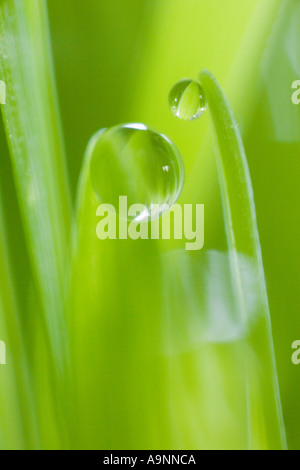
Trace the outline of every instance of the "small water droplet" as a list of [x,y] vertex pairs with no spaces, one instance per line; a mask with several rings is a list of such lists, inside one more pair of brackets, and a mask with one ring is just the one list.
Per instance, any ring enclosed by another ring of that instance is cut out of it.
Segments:
[[169,209],[176,201],[182,189],[184,177],[184,167],[181,155],[177,148],[166,136],[148,128],[143,124],[136,123],[116,126],[102,131],[92,138],[89,151],[92,152],[90,171],[92,186],[101,203],[112,204],[118,212],[119,196],[127,196],[128,208],[134,204],[143,204],[146,209],[127,219],[139,222],[157,218]]
[[207,109],[207,105],[205,96],[204,91],[200,84],[197,81],[189,79],[183,79],[176,83],[170,91],[168,99],[169,107],[174,116],[180,119],[187,120],[193,120],[201,116]]

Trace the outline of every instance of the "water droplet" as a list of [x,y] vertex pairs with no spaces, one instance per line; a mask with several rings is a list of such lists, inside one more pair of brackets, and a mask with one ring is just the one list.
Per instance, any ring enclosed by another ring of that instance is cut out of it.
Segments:
[[89,149],[92,153],[90,171],[92,186],[97,196],[102,203],[113,205],[118,213],[120,196],[127,196],[127,202],[128,208],[134,204],[142,204],[145,209],[130,217],[125,214],[119,214],[121,218],[126,218],[140,222],[152,220],[158,217],[168,210],[176,201],[182,189],[184,176],[184,167],[181,155],[176,147],[166,136],[148,128],[143,124],[131,124],[119,125],[99,132],[92,138]]
[[169,107],[173,114],[175,116],[180,119],[187,120],[191,120],[195,119],[199,117],[206,111],[207,107],[204,91],[201,86],[197,81],[189,79],[183,79],[175,84],[171,90],[168,97]]

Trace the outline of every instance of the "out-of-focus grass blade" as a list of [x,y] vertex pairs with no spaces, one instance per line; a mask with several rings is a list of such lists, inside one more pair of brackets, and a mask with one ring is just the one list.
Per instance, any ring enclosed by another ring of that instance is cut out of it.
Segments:
[[[161,401],[165,395],[162,387],[164,379],[160,380],[161,368],[155,372],[156,362],[153,358],[153,351],[157,351],[158,329],[161,310],[159,306],[161,300],[158,249],[156,241],[109,240],[101,241],[96,236],[96,210],[99,204],[92,187],[90,176],[90,152],[88,147],[79,185],[76,224],[74,228],[74,240],[71,270],[72,278],[70,296],[70,329],[72,362],[75,379],[72,396],[76,397],[74,418],[77,425],[72,430],[78,432],[73,437],[73,445],[78,448],[127,448],[143,449],[145,445],[153,448],[159,445],[159,434],[164,425],[159,429],[157,421]],[[156,395],[160,398],[155,406]]]
[[66,347],[63,305],[64,289],[63,289],[70,218],[70,209],[62,139],[58,115],[49,43],[47,18],[45,2],[38,0],[2,0],[0,6],[0,44],[1,58],[0,62],[1,78],[6,82],[6,104],[2,105],[2,109],[13,166],[16,185],[27,238],[27,242],[37,286],[40,295],[52,351],[57,367],[61,370]]
[[[20,323],[20,313],[17,307],[12,274],[10,269],[2,206],[1,193],[0,196],[0,340],[5,342],[6,356],[6,365],[0,365],[1,388],[0,397],[1,402],[0,409],[0,447],[4,449],[14,448],[18,449],[23,448],[34,448],[38,447],[39,438],[37,432],[37,419],[35,411],[34,397],[30,373],[26,359],[26,351],[24,345],[25,338],[23,338]],[[1,440],[1,433],[3,436]]]
[[247,255],[253,262],[260,290],[261,308],[259,326],[250,333],[250,346],[254,345],[252,351],[245,349],[245,358],[248,377],[247,384],[248,390],[249,448],[278,448],[286,446],[285,435],[278,387],[269,311],[257,225],[252,187],[245,152],[237,124],[230,106],[225,96],[215,78],[210,72],[203,70],[199,77],[206,94],[214,125],[219,149],[217,156],[218,171],[224,210],[224,215],[231,260],[231,269],[240,309],[244,318],[245,326],[250,321],[246,298],[247,284],[243,281],[239,259],[239,254]]
[[298,209],[300,202],[299,182],[300,176],[300,106],[292,104],[291,97],[294,90],[291,86],[295,79],[300,78],[300,4],[297,0],[283,1],[266,47],[257,77],[262,83],[261,91],[257,95],[256,105],[251,105],[253,116],[247,131],[243,136],[252,177],[256,202],[259,231],[262,248],[265,272],[267,281],[277,365],[283,410],[289,449],[299,449],[300,437],[300,403],[298,399],[300,387],[300,377],[299,370],[288,357],[288,351],[292,342],[299,336],[298,332],[300,303],[300,264],[300,246],[298,242],[300,235]]
[[[72,262],[72,278],[70,296],[70,315],[74,385],[76,429],[80,429],[82,435],[74,436],[75,447],[128,449],[132,448],[163,449],[272,448],[285,447],[276,386],[276,372],[273,365],[268,336],[270,332],[265,313],[265,299],[253,252],[240,248],[239,253],[233,245],[228,253],[208,252],[196,256],[184,250],[172,250],[174,244],[169,240],[168,253],[158,240],[98,240],[96,234],[98,200],[91,184],[90,167],[94,139],[101,138],[98,133],[88,146],[80,180]],[[240,202],[247,207],[248,196]],[[232,165],[231,170],[236,174],[237,168]],[[233,121],[230,113],[230,127]],[[231,213],[227,213],[227,223]]]

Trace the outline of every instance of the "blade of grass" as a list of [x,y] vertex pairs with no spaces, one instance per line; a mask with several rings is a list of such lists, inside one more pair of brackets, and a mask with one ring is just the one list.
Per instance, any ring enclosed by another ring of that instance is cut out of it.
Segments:
[[[232,285],[227,254],[209,253],[205,256],[194,257],[184,250],[174,250],[174,244],[168,240],[169,253],[165,253],[166,247],[158,240],[98,240],[96,234],[98,200],[93,190],[90,175],[90,161],[97,135],[92,139],[88,147],[79,185],[76,224],[74,228],[74,247],[72,259],[72,277],[70,299],[71,351],[75,379],[74,389],[77,429],[81,430],[81,436],[75,436],[75,447],[102,448],[192,449],[245,448],[248,444],[248,420],[246,396],[244,354],[254,354],[255,348],[249,341],[232,293],[236,292],[236,285]],[[253,279],[252,265],[239,254],[239,259],[247,280]],[[267,447],[266,439],[259,434],[256,438],[256,447]],[[249,289],[244,302],[248,305],[254,291]],[[267,429],[268,440],[277,431]],[[256,384],[257,376],[254,372],[250,382]],[[228,326],[227,335],[221,331],[224,324]]]
[[[87,150],[80,177],[77,202],[76,221],[74,225],[69,316],[70,320],[72,369],[75,380],[73,389],[76,400],[74,404],[76,428],[73,426],[73,446],[86,449],[131,448],[143,449],[145,445],[153,448],[161,444],[158,437],[164,424],[154,432],[159,411],[163,414],[164,410],[160,408],[160,402],[164,396],[164,379],[160,380],[153,379],[162,373],[157,367],[154,350],[157,354],[161,310],[160,305],[161,299],[158,248],[156,240],[99,240],[96,235],[97,218],[96,213],[99,202],[93,190],[90,175],[90,161],[94,138],[92,138]],[[160,397],[154,404],[153,389],[162,391]]]
[[70,218],[70,207],[63,146],[58,114],[50,49],[46,5],[45,1],[35,0],[2,0],[0,6],[0,48],[1,52],[0,69],[2,78],[5,82],[7,96],[6,105],[2,105],[2,109],[14,172],[15,180],[34,274],[44,312],[44,316],[53,356],[59,370],[62,372],[66,346],[63,305],[64,291],[64,280]]
[[[4,428],[3,431],[4,436],[10,436],[9,446],[20,448],[38,448],[39,438],[37,430],[37,417],[35,411],[34,397],[31,380],[32,379],[28,365],[26,351],[24,345],[25,338],[22,335],[22,328],[20,322],[20,313],[16,301],[13,278],[10,268],[10,262],[7,247],[6,233],[4,225],[4,219],[2,209],[2,202],[0,193],[0,300],[1,324],[4,325],[5,337],[2,336],[3,330],[0,331],[0,339],[5,341],[7,353],[7,365],[1,367],[1,387],[4,394],[3,403],[0,410],[0,429],[2,424]],[[12,424],[2,421],[4,410],[10,421],[14,415],[19,413],[19,418],[12,426],[11,432],[6,428]]]
[[[278,385],[268,303],[256,217],[253,193],[247,161],[240,133],[230,105],[216,79],[210,72],[203,70],[200,74],[199,79],[205,91],[215,130],[218,144],[217,160],[218,172],[223,203],[224,215],[228,244],[230,252],[232,274],[240,308],[243,313],[245,324],[250,321],[245,299],[247,286],[242,280],[241,267],[238,254],[245,254],[252,260],[257,274],[262,306],[260,328],[252,333],[251,344],[255,345],[259,360],[263,365],[260,372],[255,367],[257,362],[245,351],[248,376],[249,438],[249,448],[260,448],[263,442],[266,447],[277,448],[286,448],[286,441]],[[260,380],[262,384],[261,389],[258,384]]]

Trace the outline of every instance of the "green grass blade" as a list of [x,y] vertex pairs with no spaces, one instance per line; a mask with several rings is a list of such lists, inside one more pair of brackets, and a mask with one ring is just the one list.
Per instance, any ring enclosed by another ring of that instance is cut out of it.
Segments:
[[[172,242],[168,240],[168,251],[158,240],[98,240],[96,234],[98,200],[94,192],[90,175],[90,165],[96,136],[90,141],[83,166],[79,188],[72,263],[72,277],[70,297],[71,352],[73,361],[75,408],[75,429],[81,429],[81,436],[73,436],[74,447],[128,449],[133,448],[212,449],[277,448],[282,446],[273,381],[275,375],[268,352],[264,352],[266,359],[261,357],[260,342],[265,347],[268,330],[265,325],[256,267],[250,254],[236,251],[231,264],[227,253],[214,252],[192,253],[182,249],[174,249]],[[238,284],[232,272],[232,265],[239,270]],[[245,290],[240,295],[240,285],[249,284]],[[247,313],[249,321],[244,320]]]
[[38,447],[39,439],[37,429],[37,419],[34,401],[34,396],[32,384],[32,377],[28,366],[27,357],[25,346],[25,338],[22,334],[22,329],[20,321],[20,314],[16,299],[14,284],[14,279],[10,267],[10,261],[8,253],[6,232],[4,224],[4,217],[2,209],[2,202],[0,193],[0,317],[0,340],[5,341],[7,356],[6,365],[0,365],[1,390],[2,388],[1,398],[3,402],[0,407],[0,432],[3,431],[4,436],[9,439],[6,445],[0,441],[0,446],[5,448],[34,448]]
[[[245,325],[249,325],[250,321],[246,298],[247,283],[242,281],[242,267],[239,260],[239,254],[247,255],[251,259],[257,276],[261,306],[259,327],[250,332],[250,343],[258,357],[253,357],[251,352],[245,351],[245,359],[248,376],[249,448],[269,447],[274,448],[286,446],[286,442],[278,387],[269,311],[255,210],[252,187],[245,153],[240,133],[230,105],[215,78],[210,72],[203,70],[200,75],[199,79],[205,91],[215,130],[218,144],[217,160],[218,172],[222,196],[227,236],[231,259],[231,269],[240,308],[244,318]],[[257,359],[261,365],[261,369],[257,369]]]
[[62,367],[65,345],[64,337],[65,333],[63,309],[64,280],[70,218],[70,209],[64,152],[58,114],[49,42],[46,3],[42,0],[2,0],[0,6],[0,45],[1,55],[0,66],[1,76],[6,85],[6,105],[1,105],[13,167],[15,180],[35,279],[40,295],[52,350],[58,368]]

